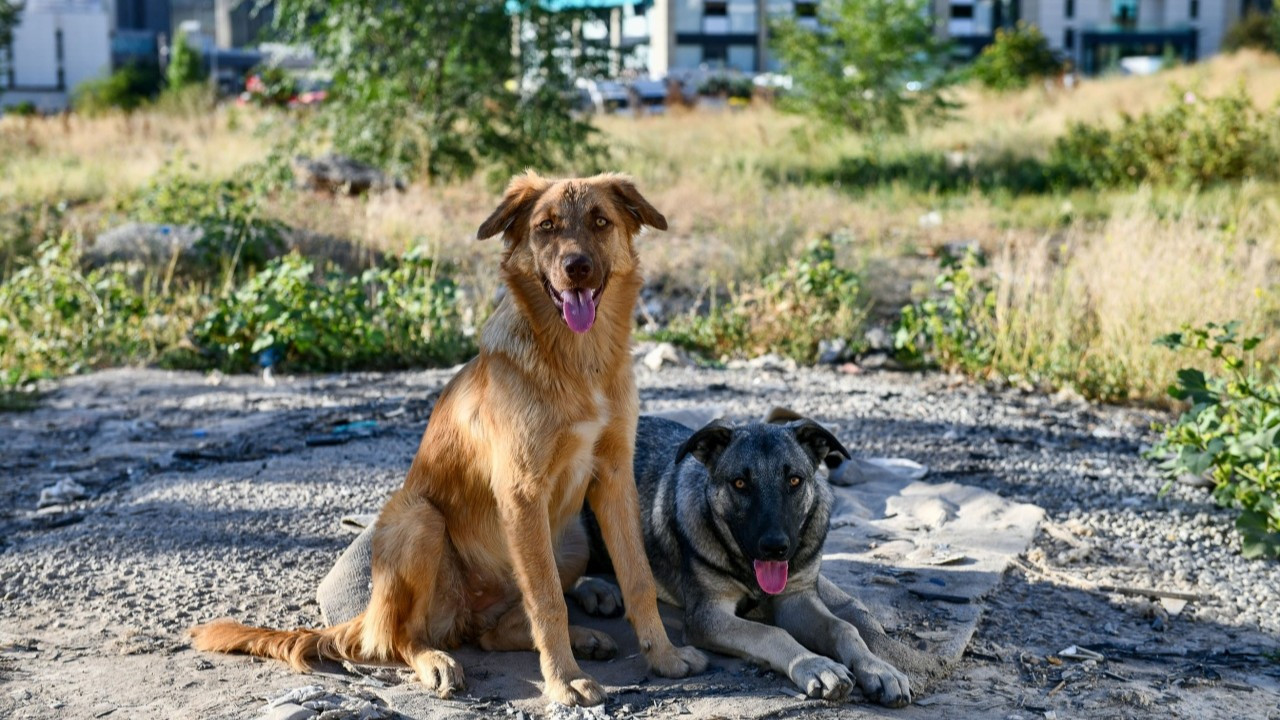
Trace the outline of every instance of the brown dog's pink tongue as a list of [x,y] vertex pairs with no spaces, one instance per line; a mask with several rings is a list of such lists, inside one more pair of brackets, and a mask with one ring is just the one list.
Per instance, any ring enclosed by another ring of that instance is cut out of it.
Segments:
[[562,291],[561,297],[563,304],[563,315],[570,329],[577,333],[586,333],[594,323],[596,315],[595,304],[590,290],[578,290],[570,289]]
[[754,569],[758,583],[763,591],[772,595],[780,594],[785,588],[788,577],[788,561],[768,561],[754,560]]

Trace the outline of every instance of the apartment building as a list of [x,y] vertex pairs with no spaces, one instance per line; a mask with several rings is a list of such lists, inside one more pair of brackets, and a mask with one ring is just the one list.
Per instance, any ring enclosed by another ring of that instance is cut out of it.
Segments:
[[1219,52],[1225,32],[1251,9],[1270,11],[1272,0],[934,0],[933,6],[939,34],[953,39],[971,55],[990,42],[996,29],[1011,26],[1020,20],[1036,25],[1043,32],[1051,47],[1087,75],[1111,69],[1124,56],[1161,56],[1170,52],[1188,62],[1208,57]]
[[803,25],[817,26],[818,0],[655,0],[646,10],[648,45],[642,49],[647,51],[647,69],[651,75],[657,77],[700,69],[729,69],[749,74],[779,69],[778,64],[769,51],[768,29],[770,20],[781,17],[793,18]]
[[0,99],[6,106],[29,101],[43,110],[56,110],[67,106],[70,92],[81,82],[109,72],[111,68],[111,35],[113,23],[111,4],[100,0],[27,0],[14,31],[11,45],[0,59],[0,84],[3,90]]

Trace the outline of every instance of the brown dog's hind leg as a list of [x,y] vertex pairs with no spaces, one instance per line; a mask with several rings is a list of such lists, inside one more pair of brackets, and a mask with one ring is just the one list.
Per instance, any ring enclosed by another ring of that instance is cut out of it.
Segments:
[[373,539],[373,593],[365,618],[363,642],[366,654],[384,660],[399,660],[413,669],[423,684],[442,698],[448,698],[456,691],[466,689],[463,668],[451,655],[435,648],[452,635],[461,611],[442,597],[450,594],[451,588],[442,586],[457,582],[450,571],[453,555],[448,544],[447,529],[443,516],[430,500],[403,489],[389,500],[378,519]]
[[[487,651],[534,651],[535,647],[527,614],[522,605],[516,605],[501,617],[496,625],[477,640],[481,648]],[[600,631],[570,624],[569,629],[571,647],[575,658],[586,660],[606,660],[615,657],[617,653],[616,643],[610,635]]]

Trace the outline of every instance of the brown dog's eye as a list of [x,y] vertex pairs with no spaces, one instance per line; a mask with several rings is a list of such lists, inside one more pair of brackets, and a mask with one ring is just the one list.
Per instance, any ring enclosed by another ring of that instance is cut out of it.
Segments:
[[740,478],[733,481],[733,485],[736,489],[741,490],[746,487],[746,482],[744,479]]
[[552,220],[548,219],[541,222],[539,227],[543,230],[548,231],[553,229],[554,225]]
[[595,222],[596,226],[602,228],[608,225],[609,221],[602,217],[597,217]]
[[798,475],[790,477],[788,482],[791,487],[797,487],[801,484],[802,480]]

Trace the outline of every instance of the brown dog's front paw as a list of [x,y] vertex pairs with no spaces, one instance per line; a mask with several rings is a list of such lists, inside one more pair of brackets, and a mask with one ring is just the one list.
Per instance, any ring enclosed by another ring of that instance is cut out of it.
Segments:
[[465,690],[465,680],[462,666],[449,654],[436,650],[420,652],[412,658],[411,664],[422,683],[430,690],[434,691],[442,700],[451,697],[455,691]]
[[607,696],[603,687],[593,679],[584,675],[579,677],[562,680],[554,679],[547,679],[545,694],[549,699],[567,706],[591,706],[603,703]]
[[666,652],[661,652],[657,650],[651,651],[647,657],[648,663],[653,672],[663,677],[674,678],[681,678],[702,673],[706,669],[708,662],[706,655],[695,648],[688,646],[677,647],[672,645],[667,645]]
[[579,626],[569,626],[570,637],[573,653],[578,659],[605,660],[615,657],[617,653],[617,646],[613,638],[604,632]]
[[889,664],[877,659],[875,662],[852,668],[858,684],[867,697],[885,706],[897,708],[909,705],[912,699],[909,679],[906,675]]

